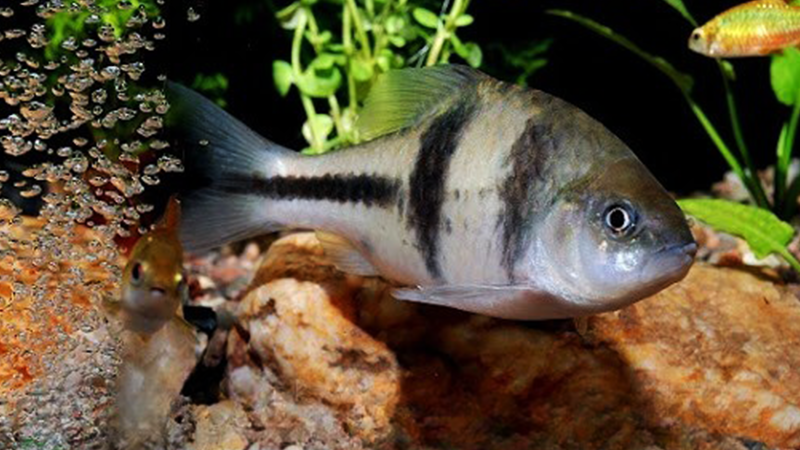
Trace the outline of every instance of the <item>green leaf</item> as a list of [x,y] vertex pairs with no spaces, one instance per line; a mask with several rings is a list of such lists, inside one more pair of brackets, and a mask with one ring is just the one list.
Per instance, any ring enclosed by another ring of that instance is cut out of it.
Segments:
[[790,242],[795,233],[793,227],[777,218],[773,213],[767,210],[726,200],[714,199],[687,199],[678,202],[681,208],[687,213],[716,229],[742,238],[747,242],[757,258],[761,259],[772,253],[778,253],[782,255],[787,252],[786,247]]
[[312,64],[298,79],[294,80],[298,88],[305,94],[312,97],[321,98],[325,98],[334,94],[342,83],[342,76],[338,69],[334,67],[328,70],[320,71],[315,70],[315,68]]
[[688,21],[695,27],[698,25],[696,21],[689,12],[685,6],[682,0],[663,0],[675,9]]
[[773,90],[778,100],[785,105],[791,106],[795,104],[800,96],[800,50],[793,48],[786,48],[783,53],[772,56],[771,69],[771,81]]
[[466,14],[460,16],[456,19],[455,24],[458,27],[464,27],[470,25],[474,22],[474,17],[470,15]]
[[482,60],[482,51],[478,44],[470,42],[465,44],[467,51],[467,55],[465,58],[468,63],[471,67],[476,68],[480,67]]
[[373,65],[359,58],[354,58],[356,59],[351,60],[351,71],[354,78],[358,81],[368,81],[373,78],[374,71],[372,66]]
[[450,38],[453,48],[458,55],[466,60],[468,54],[468,50],[467,48],[457,35],[453,34]]
[[736,76],[733,64],[730,62],[725,60],[721,60],[717,59],[718,62],[723,74],[728,80],[732,81],[736,81]]
[[393,45],[397,47],[401,47],[405,46],[406,42],[406,40],[401,36],[389,36],[389,40],[392,44]]
[[609,28],[593,20],[566,10],[549,10],[547,13],[565,18],[574,21],[596,33],[624,47],[643,59],[658,69],[672,80],[684,94],[689,94],[692,88],[694,82],[691,76],[676,69],[668,62],[664,59],[653,55],[645,51],[628,39]]
[[293,81],[293,72],[291,66],[287,61],[277,60],[273,62],[273,80],[278,93],[282,96],[286,96],[290,89]]
[[[334,123],[331,117],[325,114],[316,114],[313,123],[314,128],[318,137],[321,142],[324,142],[333,130],[334,128]],[[302,127],[302,133],[307,142],[313,144],[312,136],[310,127],[312,126],[311,120],[307,120]]]
[[297,28],[301,15],[305,14],[305,10],[301,6],[301,2],[295,2],[284,8],[276,13],[275,16],[284,29],[291,30]]
[[417,7],[413,11],[413,16],[417,22],[424,26],[428,28],[436,29],[438,25],[439,19],[437,15],[429,10],[424,8]]
[[406,21],[404,17],[397,15],[392,15],[387,19],[386,24],[386,31],[390,34],[396,34],[400,32],[406,25]]
[[318,70],[326,70],[331,68],[336,63],[336,59],[334,55],[327,53],[321,53],[314,59],[310,65],[311,66]]

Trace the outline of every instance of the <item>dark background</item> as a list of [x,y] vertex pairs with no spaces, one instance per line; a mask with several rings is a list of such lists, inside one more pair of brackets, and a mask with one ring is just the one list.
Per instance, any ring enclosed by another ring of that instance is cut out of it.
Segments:
[[[473,0],[469,12],[477,20],[459,33],[463,40],[474,40],[484,48],[484,71],[512,81],[516,74],[498,71],[501,57],[492,44],[519,45],[550,37],[556,41],[547,53],[548,65],[528,80],[530,85],[568,100],[601,121],[628,144],[670,191],[682,194],[709,189],[712,183],[721,179],[727,166],[689,109],[679,90],[668,78],[630,52],[572,22],[543,13],[550,8],[568,9],[592,18],[620,32],[651,53],[665,57],[679,69],[695,76],[694,96],[731,147],[735,149],[718,68],[712,60],[690,52],[686,44],[693,27],[678,13],[661,0],[606,0],[594,3],[579,0],[511,1]],[[288,1],[243,0],[237,1],[170,1],[167,61],[171,78],[190,83],[196,73],[224,73],[231,83],[225,97],[230,112],[264,135],[293,149],[306,146],[299,129],[305,117],[295,91],[281,99],[272,84],[271,67],[273,59],[289,59],[291,32],[280,28],[273,17],[274,11],[286,5]],[[779,129],[789,110],[777,103],[769,85],[769,58],[734,59],[737,76],[736,93],[745,137],[759,169],[773,161]],[[702,23],[736,2],[716,0],[684,0],[696,19]],[[237,24],[234,19],[237,10],[246,7],[253,17],[249,23]],[[202,16],[196,23],[186,21],[186,7],[193,6]]]

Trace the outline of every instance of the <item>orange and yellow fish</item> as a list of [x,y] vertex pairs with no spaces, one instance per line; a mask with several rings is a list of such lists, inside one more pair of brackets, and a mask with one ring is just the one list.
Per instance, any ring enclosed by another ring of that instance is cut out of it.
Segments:
[[782,0],[755,0],[732,8],[720,14],[704,25],[694,30],[689,40],[689,49],[709,57],[720,58],[762,56],[778,52],[785,48],[800,45],[800,7],[791,6]]
[[188,294],[183,268],[183,253],[177,232],[180,219],[180,205],[174,197],[169,201],[165,215],[151,232],[141,237],[133,249],[122,276],[120,298],[107,299],[104,305],[107,312],[122,323],[123,362],[120,368],[117,393],[118,447],[123,449],[144,448],[145,442],[156,443],[163,441],[171,403],[179,396],[185,381],[197,363],[197,341],[193,328],[182,318],[181,305]]
[[120,299],[108,299],[106,307],[120,319],[127,330],[146,335],[153,334],[163,327],[169,321],[179,317],[182,301],[188,294],[183,272],[183,252],[178,236],[178,226],[180,219],[180,206],[176,198],[171,198],[163,217],[153,230],[140,238],[134,247],[122,275]]

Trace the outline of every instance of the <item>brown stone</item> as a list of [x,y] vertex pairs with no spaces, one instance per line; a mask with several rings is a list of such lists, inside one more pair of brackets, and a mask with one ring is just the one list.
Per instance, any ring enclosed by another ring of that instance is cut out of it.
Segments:
[[[578,334],[570,321],[521,323],[497,320],[442,308],[400,302],[389,297],[390,286],[377,279],[361,279],[339,273],[326,260],[312,233],[281,238],[269,251],[240,310],[249,338],[237,337],[228,349],[232,367],[228,381],[233,397],[257,410],[280,410],[293,418],[295,443],[312,448],[338,425],[368,448],[414,448],[507,449],[530,448],[597,449],[744,449],[758,442],[777,447],[800,447],[800,379],[791,369],[799,366],[800,306],[789,290],[758,274],[697,265],[684,282],[625,310],[590,318],[585,337]],[[277,416],[263,412],[252,442],[263,442]],[[357,448],[353,442],[329,443],[318,448]],[[341,422],[331,428],[330,417]]]
[[634,376],[638,395],[647,400],[658,414],[652,416],[654,424],[677,420],[715,432],[753,437],[776,446],[800,448],[800,342],[800,303],[788,289],[741,270],[696,266],[684,282],[650,299],[618,312],[601,315],[593,323],[596,336],[618,353]]

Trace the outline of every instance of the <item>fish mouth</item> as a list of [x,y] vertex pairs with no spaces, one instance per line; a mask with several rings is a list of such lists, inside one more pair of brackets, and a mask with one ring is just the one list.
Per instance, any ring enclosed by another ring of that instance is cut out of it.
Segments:
[[642,267],[641,278],[645,283],[645,290],[652,294],[684,278],[693,264],[698,247],[695,242],[668,245],[656,252],[648,262]]

